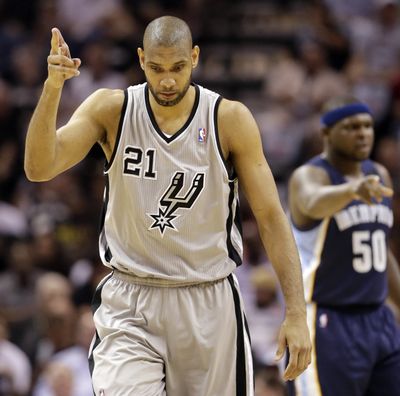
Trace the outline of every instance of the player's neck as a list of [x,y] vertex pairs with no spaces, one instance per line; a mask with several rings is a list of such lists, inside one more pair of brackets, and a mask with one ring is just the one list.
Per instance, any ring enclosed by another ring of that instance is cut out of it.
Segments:
[[362,168],[362,161],[350,159],[345,157],[336,155],[333,153],[328,152],[325,155],[326,160],[335,168],[341,172],[344,175],[355,177],[363,175]]

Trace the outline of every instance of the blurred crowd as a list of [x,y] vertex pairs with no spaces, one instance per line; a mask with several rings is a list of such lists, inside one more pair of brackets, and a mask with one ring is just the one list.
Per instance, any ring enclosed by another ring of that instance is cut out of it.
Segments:
[[[266,155],[277,181],[282,202],[286,206],[286,183],[293,168],[322,149],[319,118],[322,104],[333,95],[351,93],[369,105],[375,117],[376,142],[372,157],[387,167],[394,181],[395,223],[391,243],[395,255],[400,258],[400,39],[399,3],[394,0],[258,0],[11,0],[0,0],[0,396],[88,396],[92,394],[86,355],[94,332],[90,308],[91,298],[97,284],[109,271],[99,260],[97,234],[103,195],[103,157],[99,147],[94,147],[86,160],[69,171],[46,183],[31,183],[25,177],[23,170],[24,140],[28,122],[38,99],[47,71],[46,59],[49,52],[51,28],[57,25],[69,45],[72,55],[82,59],[81,75],[65,84],[58,120],[59,125],[65,123],[82,100],[100,87],[121,88],[145,81],[135,55],[145,27],[152,18],[167,14],[179,16],[188,22],[201,49],[200,65],[193,74],[194,81],[229,98],[243,101],[252,111],[260,127]],[[254,220],[243,197],[242,205],[245,245],[244,264],[236,271],[242,288],[253,343],[257,396],[281,396],[285,393],[274,357],[277,333],[283,316],[283,304],[275,276],[261,246]]]

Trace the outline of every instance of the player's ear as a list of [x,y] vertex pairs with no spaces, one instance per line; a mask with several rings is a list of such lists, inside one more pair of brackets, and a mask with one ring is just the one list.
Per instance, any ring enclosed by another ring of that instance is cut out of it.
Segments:
[[139,59],[140,67],[141,67],[143,71],[144,69],[144,50],[142,48],[138,47],[137,52]]
[[192,49],[191,56],[192,64],[192,68],[193,68],[197,67],[199,59],[200,49],[196,44]]

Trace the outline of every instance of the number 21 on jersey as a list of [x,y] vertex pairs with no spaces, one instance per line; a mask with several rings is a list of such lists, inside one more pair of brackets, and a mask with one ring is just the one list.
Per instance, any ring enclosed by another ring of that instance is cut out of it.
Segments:
[[157,173],[155,170],[155,162],[156,150],[151,148],[147,149],[144,153],[143,148],[131,146],[126,146],[124,153],[124,167],[123,172],[128,175],[138,177],[142,177],[148,179],[157,179]]

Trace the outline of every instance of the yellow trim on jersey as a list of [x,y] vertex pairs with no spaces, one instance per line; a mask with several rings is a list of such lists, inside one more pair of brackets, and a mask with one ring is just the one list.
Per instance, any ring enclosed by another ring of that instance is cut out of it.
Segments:
[[299,377],[295,379],[294,383],[297,396],[322,396],[322,393],[319,381],[317,364],[316,351],[316,342],[315,338],[317,321],[316,313],[317,315],[317,308],[316,304],[312,303],[307,305],[307,321],[310,332],[310,334],[312,345],[312,357],[311,362],[309,366]]
[[313,261],[309,267],[310,268],[305,270],[304,277],[304,284],[306,301],[311,303],[314,288],[316,272],[320,264],[321,260],[321,256],[326,237],[328,227],[331,217],[329,217],[324,219],[322,223],[316,240],[313,257]]

